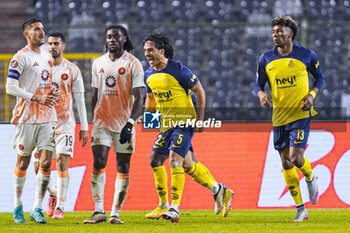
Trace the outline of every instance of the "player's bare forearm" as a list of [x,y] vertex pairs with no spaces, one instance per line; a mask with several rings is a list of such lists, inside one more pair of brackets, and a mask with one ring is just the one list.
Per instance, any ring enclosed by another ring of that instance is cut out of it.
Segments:
[[145,94],[145,88],[143,87],[137,87],[132,89],[132,93],[134,97],[134,101],[130,117],[131,118],[134,120],[138,119],[138,117],[142,114],[143,110],[143,102]]
[[154,98],[153,93],[147,93],[145,104],[145,111],[150,111],[148,112],[154,111],[156,106],[156,102]]
[[[193,91],[196,96],[197,102],[197,121],[204,121],[204,112],[205,108],[206,98],[205,92],[200,82],[196,82],[198,83],[190,90]],[[203,131],[203,127],[196,127],[196,132],[201,132]]]
[[92,120],[94,117],[94,111],[97,101],[98,90],[97,88],[93,88],[93,93],[91,102],[92,110]]

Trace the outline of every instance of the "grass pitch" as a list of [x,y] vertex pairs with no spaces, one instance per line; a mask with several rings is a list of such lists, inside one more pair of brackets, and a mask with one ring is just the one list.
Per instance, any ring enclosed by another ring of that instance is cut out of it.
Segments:
[[4,213],[0,214],[0,232],[14,232],[49,233],[58,232],[63,233],[67,232],[71,233],[80,232],[96,233],[121,232],[134,232],[173,233],[177,232],[182,233],[189,232],[193,233],[208,232],[213,232],[217,233],[226,232],[281,232],[285,233],[290,232],[296,233],[300,232],[305,233],[342,232],[350,232],[350,209],[309,209],[309,219],[305,221],[296,223],[291,221],[295,214],[295,210],[286,209],[280,210],[274,209],[272,210],[232,210],[230,214],[227,218],[223,218],[214,214],[213,210],[180,211],[180,223],[172,223],[163,219],[157,220],[148,220],[144,218],[146,211],[126,211],[121,213],[120,218],[126,223],[123,225],[113,225],[108,223],[104,223],[93,225],[84,225],[83,220],[91,216],[92,212],[81,212],[65,213],[65,218],[62,220],[56,220],[48,217],[48,224],[44,225],[34,223],[29,220],[29,213],[25,213],[27,223],[18,225],[14,224],[12,217],[12,213]]

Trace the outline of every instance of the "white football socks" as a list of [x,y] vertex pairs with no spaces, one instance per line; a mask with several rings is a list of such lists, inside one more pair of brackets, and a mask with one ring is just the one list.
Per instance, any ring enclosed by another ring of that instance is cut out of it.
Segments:
[[122,174],[118,173],[118,174],[115,181],[115,189],[113,203],[111,213],[110,217],[111,216],[115,216],[119,217],[119,212],[120,212],[126,198],[128,188],[129,184],[129,176],[126,174]]
[[91,183],[92,193],[93,198],[95,205],[95,211],[98,212],[104,212],[104,208],[103,204],[104,198],[104,188],[106,180],[106,178],[105,173],[99,174],[100,175],[92,173]]

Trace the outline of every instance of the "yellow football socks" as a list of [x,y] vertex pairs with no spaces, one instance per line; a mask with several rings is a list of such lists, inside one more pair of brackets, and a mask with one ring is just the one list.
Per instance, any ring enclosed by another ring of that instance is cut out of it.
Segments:
[[283,173],[285,180],[286,183],[290,193],[293,198],[295,203],[297,206],[303,204],[300,190],[299,183],[299,178],[295,167],[292,168],[287,170],[283,169]]
[[168,198],[167,189],[168,191],[167,182],[167,174],[166,170],[164,166],[157,166],[159,167],[154,167],[153,170],[155,182],[155,184],[159,199],[160,203],[168,203]]
[[174,205],[179,206],[181,201],[183,191],[185,180],[184,170],[183,167],[173,167],[175,168],[170,168],[171,174],[171,178],[172,178],[171,183],[171,187],[172,205]]
[[308,159],[306,158],[304,158],[304,165],[302,167],[298,168],[300,172],[304,175],[307,181],[311,181],[311,180],[313,177],[311,165]]
[[203,186],[209,188],[207,189],[212,189],[216,181],[212,176],[209,171],[204,165],[199,162],[198,163],[194,162],[193,163],[193,167],[187,172],[188,176],[189,174],[193,180],[197,182]]

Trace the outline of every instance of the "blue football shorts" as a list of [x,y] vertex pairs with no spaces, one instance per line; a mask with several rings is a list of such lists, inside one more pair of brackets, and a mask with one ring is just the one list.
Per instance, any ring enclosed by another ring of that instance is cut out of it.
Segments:
[[302,148],[305,149],[308,139],[310,131],[310,128],[311,118],[304,118],[282,126],[274,127],[273,126],[274,144],[274,148],[277,150],[284,148],[285,146],[296,147]]

